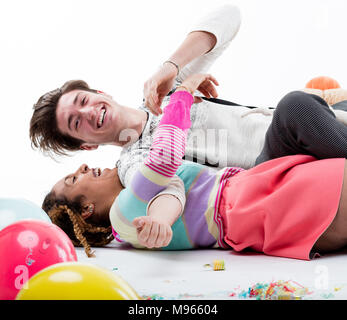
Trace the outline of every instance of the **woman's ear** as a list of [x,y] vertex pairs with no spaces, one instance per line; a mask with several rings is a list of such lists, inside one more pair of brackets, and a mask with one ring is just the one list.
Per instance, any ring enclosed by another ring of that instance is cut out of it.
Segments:
[[93,215],[95,206],[93,205],[95,204],[87,204],[82,207],[82,211],[81,215],[84,220],[88,219],[89,217]]

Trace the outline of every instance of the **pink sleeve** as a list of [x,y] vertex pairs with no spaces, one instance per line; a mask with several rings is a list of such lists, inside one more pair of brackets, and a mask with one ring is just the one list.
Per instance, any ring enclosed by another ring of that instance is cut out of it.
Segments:
[[164,113],[162,117],[159,125],[163,125],[168,124],[173,125],[183,130],[189,129],[191,125],[190,116],[190,110],[193,103],[194,99],[192,95],[186,91],[179,91],[172,94],[170,98],[170,102],[164,109]]
[[190,109],[193,102],[193,98],[192,95],[184,91],[179,91],[172,94],[169,105],[164,110],[164,114],[156,131],[154,136],[149,155],[145,161],[145,165],[152,170],[166,177],[173,177],[181,164],[185,152],[186,136],[186,131],[191,127],[190,116]]

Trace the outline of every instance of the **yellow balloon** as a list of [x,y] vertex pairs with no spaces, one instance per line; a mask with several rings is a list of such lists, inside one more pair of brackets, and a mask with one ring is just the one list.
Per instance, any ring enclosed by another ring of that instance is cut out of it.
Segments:
[[75,262],[67,262],[53,265],[42,270],[33,276],[22,288],[17,295],[16,300],[137,300],[141,299],[136,293],[123,279],[109,271],[91,264]]

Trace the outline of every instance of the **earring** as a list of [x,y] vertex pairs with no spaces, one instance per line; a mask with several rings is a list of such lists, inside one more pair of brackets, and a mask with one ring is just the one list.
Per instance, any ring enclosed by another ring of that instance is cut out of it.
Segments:
[[93,205],[89,205],[89,213],[93,213]]

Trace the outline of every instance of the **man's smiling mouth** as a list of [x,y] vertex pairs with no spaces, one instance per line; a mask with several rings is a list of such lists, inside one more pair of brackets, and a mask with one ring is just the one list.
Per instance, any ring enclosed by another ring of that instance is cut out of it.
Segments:
[[99,115],[98,121],[97,123],[97,127],[100,128],[101,128],[104,122],[105,117],[106,113],[106,109],[105,106],[103,106]]

